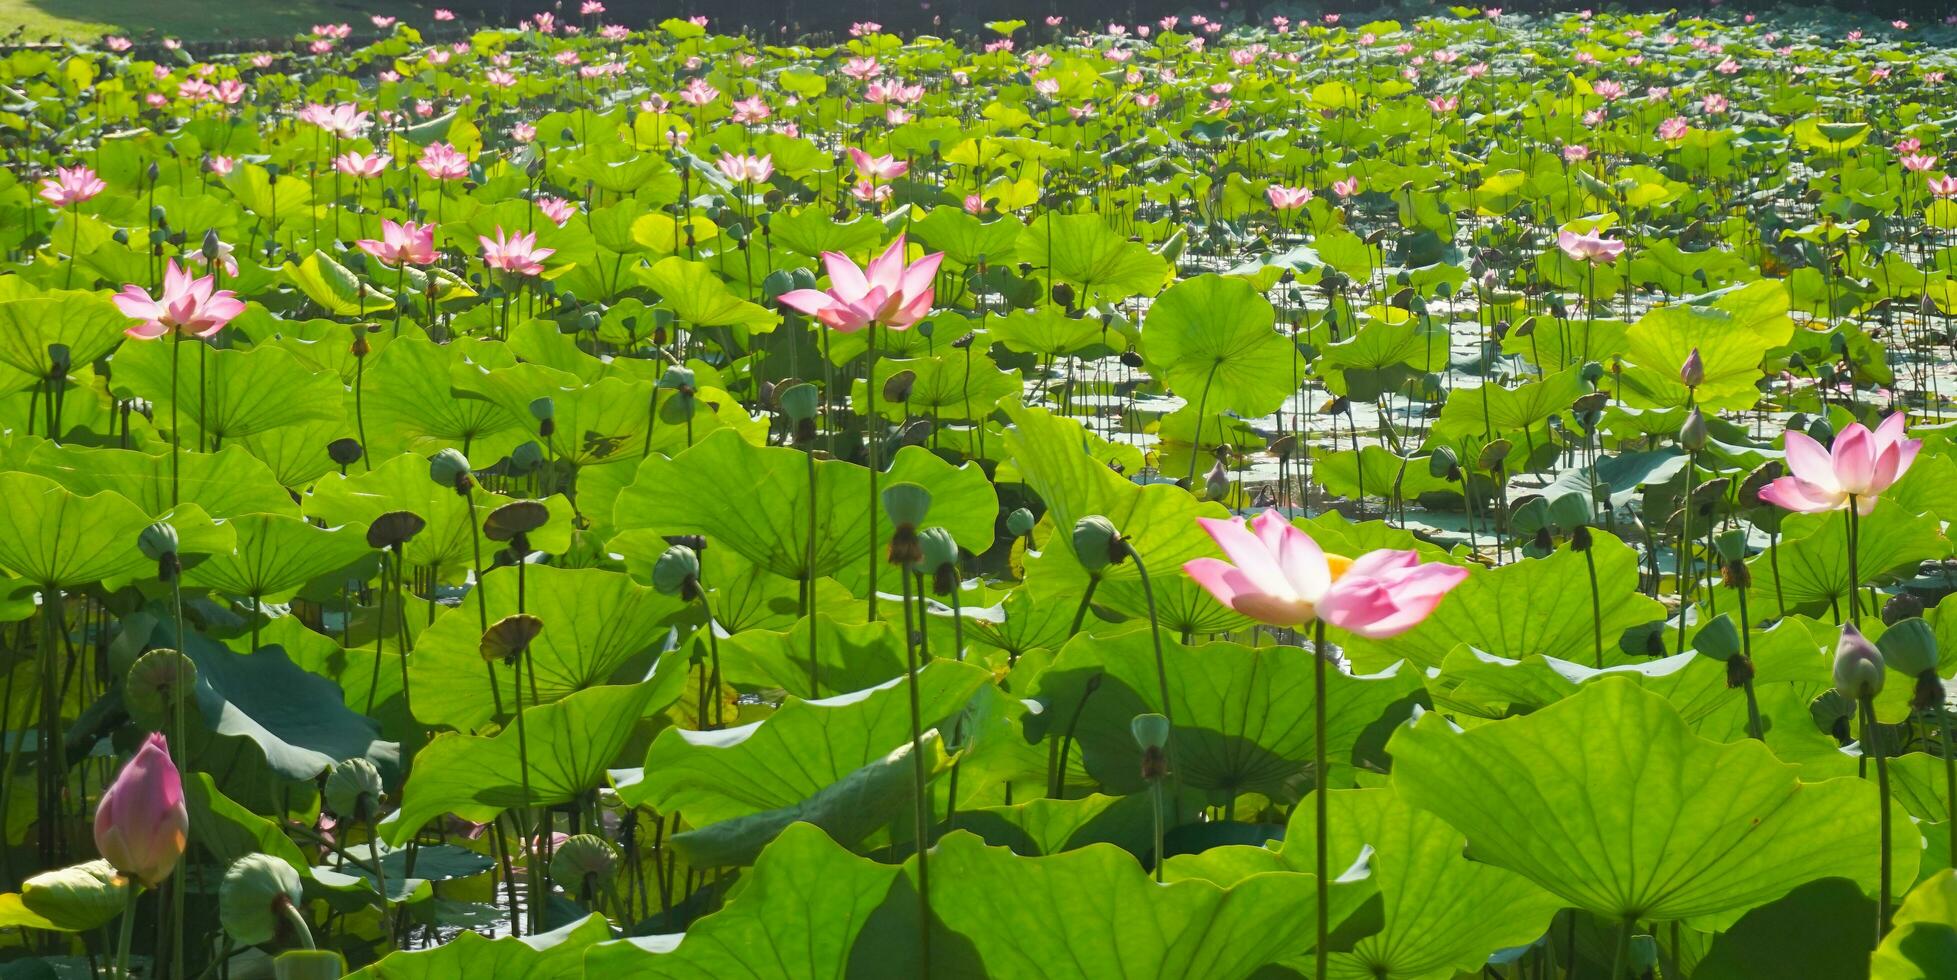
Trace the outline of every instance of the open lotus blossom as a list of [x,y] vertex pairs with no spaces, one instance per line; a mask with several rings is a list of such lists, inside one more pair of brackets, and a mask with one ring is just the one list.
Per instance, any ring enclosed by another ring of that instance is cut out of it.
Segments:
[[1816,513],[1848,508],[1852,499],[1859,514],[1869,514],[1879,497],[1907,472],[1921,447],[1921,441],[1905,438],[1906,421],[1903,413],[1895,412],[1883,420],[1873,432],[1858,422],[1849,424],[1836,435],[1831,448],[1825,448],[1805,433],[1790,428],[1785,435],[1786,464],[1790,474],[1776,479],[1760,490],[1758,499],[1790,511]]
[[152,733],[101,796],[94,819],[93,836],[99,853],[121,874],[152,888],[168,879],[185,850],[189,823],[179,771],[170,758],[167,741],[161,733]]
[[352,139],[361,136],[370,125],[369,113],[360,110],[356,103],[343,103],[333,105],[309,104],[300,111],[299,118],[339,137]]
[[1342,199],[1351,197],[1359,191],[1359,179],[1355,177],[1348,177],[1333,182],[1332,187],[1333,193]]
[[535,200],[539,210],[560,227],[569,221],[576,213],[577,209],[575,204],[568,200],[550,195],[541,195]]
[[851,147],[848,151],[849,156],[858,173],[864,177],[882,180],[890,180],[907,173],[909,166],[908,162],[899,161],[889,155],[880,155],[874,156],[860,149]]
[[1626,248],[1625,242],[1601,237],[1595,231],[1580,233],[1565,230],[1560,233],[1557,240],[1558,247],[1570,258],[1579,261],[1609,264],[1614,261]]
[[855,332],[876,322],[897,330],[906,329],[928,312],[935,298],[935,276],[944,256],[942,252],[928,255],[906,265],[906,238],[901,233],[891,245],[864,269],[840,252],[824,252],[822,257],[831,283],[829,290],[801,289],[782,294],[778,300],[841,332]]
[[1910,154],[1900,157],[1899,162],[1905,171],[1912,172],[1924,172],[1934,168],[1938,158],[1932,155]]
[[1946,198],[1957,197],[1957,176],[1946,175],[1926,178],[1928,188],[1932,195],[1939,198]]
[[535,233],[525,233],[506,237],[505,231],[497,225],[494,239],[487,236],[477,236],[482,246],[484,263],[491,269],[524,276],[537,276],[544,270],[544,260],[554,253],[554,249],[537,247]]
[[1199,522],[1228,556],[1228,560],[1201,557],[1183,564],[1184,571],[1222,603],[1251,618],[1275,626],[1294,627],[1322,618],[1326,624],[1372,639],[1397,635],[1425,620],[1451,589],[1467,577],[1467,569],[1444,564],[1421,564],[1416,551],[1377,550],[1354,559],[1326,554],[1312,537],[1271,508],[1251,521],[1198,518]]
[[1271,185],[1266,192],[1267,199],[1274,209],[1282,211],[1294,210],[1302,207],[1314,197],[1310,189],[1301,187],[1293,188],[1276,185]]
[[216,290],[214,276],[194,277],[173,259],[167,264],[162,295],[153,299],[140,285],[129,284],[112,299],[125,315],[143,322],[125,329],[127,336],[138,339],[155,339],[174,332],[199,337],[212,336],[245,310],[245,305],[231,290]]
[[772,155],[737,155],[728,153],[722,155],[716,165],[718,170],[730,180],[760,183],[769,180],[773,173]]
[[432,242],[434,225],[417,225],[412,222],[397,223],[383,218],[381,240],[364,239],[355,242],[362,251],[389,265],[426,265],[436,260]]
[[417,164],[424,173],[437,180],[454,180],[464,178],[468,173],[470,164],[468,158],[453,146],[445,142],[430,144],[424,151]]
[[383,173],[391,162],[391,158],[383,154],[364,154],[356,151],[344,153],[334,158],[333,163],[336,170],[342,174],[365,179],[377,177]]
[[78,166],[70,168],[57,168],[55,177],[43,179],[39,189],[39,195],[57,208],[65,208],[82,203],[97,195],[106,188],[106,183],[88,166]]

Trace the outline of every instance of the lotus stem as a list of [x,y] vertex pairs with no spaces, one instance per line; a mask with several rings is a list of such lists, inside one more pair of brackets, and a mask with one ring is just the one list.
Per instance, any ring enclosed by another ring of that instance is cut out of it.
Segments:
[[1317,980],[1326,980],[1328,965],[1329,906],[1328,807],[1328,764],[1326,744],[1327,690],[1326,663],[1328,653],[1325,622],[1317,618],[1314,622],[1314,776],[1316,784],[1314,790],[1315,814],[1314,843],[1316,900],[1315,919],[1316,935],[1314,951]]
[[928,858],[931,800],[928,794],[928,780],[922,743],[922,724],[918,677],[920,667],[915,637],[908,576],[900,570],[901,599],[904,611],[905,644],[907,660],[907,683],[911,728],[915,844],[918,867],[919,943],[921,962],[920,976],[931,976],[931,926],[932,920],[928,873]]
[[1859,699],[1861,722],[1859,737],[1861,749],[1865,756],[1872,754],[1876,764],[1879,801],[1879,898],[1875,940],[1878,945],[1888,931],[1893,903],[1892,862],[1892,836],[1889,774],[1884,747],[1879,744],[1873,695]]

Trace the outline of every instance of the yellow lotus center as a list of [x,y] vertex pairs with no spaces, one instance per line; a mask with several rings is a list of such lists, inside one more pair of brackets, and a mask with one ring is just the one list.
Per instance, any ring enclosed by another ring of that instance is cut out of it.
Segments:
[[1354,559],[1341,555],[1327,553],[1325,556],[1331,580],[1336,582],[1352,565]]

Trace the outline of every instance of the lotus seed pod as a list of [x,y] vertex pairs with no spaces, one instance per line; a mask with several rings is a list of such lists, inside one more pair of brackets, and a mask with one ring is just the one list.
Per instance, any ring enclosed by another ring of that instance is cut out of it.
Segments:
[[1905,619],[1890,625],[1876,643],[1883,662],[1887,667],[1909,677],[1917,677],[1926,671],[1935,672],[1939,662],[1938,642],[1934,631],[1926,621],[1918,617]]
[[381,515],[369,525],[366,535],[367,545],[378,550],[399,547],[409,541],[425,527],[425,520],[418,515],[407,511],[392,511]]
[[776,300],[782,295],[795,289],[793,276],[786,270],[777,269],[766,276],[762,283],[764,299],[771,302]]
[[1734,529],[1718,535],[1715,539],[1715,548],[1721,559],[1729,562],[1743,560],[1747,554],[1747,536],[1744,530]]
[[1477,460],[1477,468],[1483,471],[1492,472],[1504,464],[1513,447],[1512,441],[1507,439],[1495,439],[1484,446]]
[[1857,710],[1854,703],[1836,690],[1828,689],[1810,703],[1810,715],[1819,730],[1832,736],[1844,744],[1850,739],[1849,720]]
[[1699,348],[1694,347],[1681,365],[1679,375],[1681,382],[1688,388],[1696,388],[1705,382],[1705,369]]
[[1705,448],[1709,441],[1709,435],[1704,417],[1695,406],[1688,414],[1680,430],[1678,438],[1679,445],[1689,452],[1697,452]]
[[555,406],[554,399],[549,396],[543,396],[533,400],[529,405],[529,411],[533,418],[541,422],[554,419],[555,413]]
[[1452,449],[1445,447],[1438,447],[1428,458],[1429,474],[1435,478],[1453,480],[1458,479],[1459,473],[1458,458]]
[[511,466],[517,473],[528,473],[541,465],[544,459],[544,450],[536,441],[526,441],[515,448],[510,455]]
[[431,480],[439,485],[453,488],[459,493],[465,493],[474,485],[469,463],[466,457],[455,448],[444,449],[430,457],[430,466],[429,471]]
[[364,758],[356,757],[336,763],[326,781],[325,798],[330,809],[337,815],[364,820],[374,815],[383,791],[382,781],[378,770],[372,762]]
[[330,950],[300,949],[283,952],[273,962],[273,980],[337,980],[347,973],[346,965],[339,953]]
[[1230,473],[1222,460],[1218,459],[1206,475],[1205,482],[1205,492],[1207,500],[1222,500],[1228,497],[1231,488]]
[[1693,642],[1695,651],[1701,655],[1720,662],[1727,661],[1743,652],[1742,639],[1738,629],[1729,615],[1721,612],[1698,631]]
[[1816,417],[1807,427],[1807,434],[1825,446],[1831,444],[1834,437],[1834,431],[1832,426],[1826,418]]
[[1573,491],[1556,496],[1549,503],[1549,514],[1551,522],[1558,528],[1571,529],[1588,524],[1593,518],[1592,508],[1586,494]]
[[1892,625],[1913,617],[1920,617],[1924,610],[1924,603],[1913,593],[1905,591],[1897,594],[1886,601],[1881,612],[1882,619],[1886,625]]
[[1874,644],[1870,643],[1852,623],[1844,623],[1833,663],[1834,688],[1844,698],[1852,702],[1874,697],[1881,692],[1884,682],[1884,658]]
[[655,562],[652,576],[654,587],[663,594],[674,596],[690,601],[698,596],[698,580],[700,565],[698,554],[692,548],[685,545],[673,545],[666,549]]
[[327,449],[329,457],[336,466],[347,467],[360,460],[364,454],[364,449],[358,440],[350,438],[342,438],[329,443]]
[[612,845],[602,837],[589,834],[579,834],[568,838],[558,845],[552,856],[549,868],[551,879],[568,889],[581,888],[600,889],[610,884],[618,862],[618,855]]
[[1074,526],[1072,533],[1072,543],[1078,559],[1089,572],[1096,573],[1111,564],[1119,563],[1127,554],[1126,544],[1112,522],[1100,515],[1090,515],[1079,519]]
[[892,522],[900,528],[908,526],[913,529],[922,524],[928,515],[932,500],[930,492],[922,486],[914,483],[900,482],[885,487],[881,493],[881,501]]
[[1131,733],[1139,747],[1144,749],[1153,748],[1160,749],[1166,747],[1171,734],[1171,727],[1168,717],[1158,713],[1144,713],[1134,717],[1131,722]]
[[952,533],[947,529],[940,526],[933,526],[922,530],[917,534],[922,556],[919,570],[932,571],[947,565],[955,566],[958,560],[958,546]]
[[675,391],[690,397],[695,391],[695,375],[692,370],[676,365],[667,368],[658,382],[658,388]]
[[1630,976],[1641,977],[1652,975],[1659,965],[1659,948],[1655,938],[1650,935],[1633,935],[1630,941],[1627,955]]
[[1008,533],[1015,537],[1023,537],[1031,533],[1036,524],[1037,520],[1031,511],[1022,507],[1013,510],[1007,517],[1006,526]]
[[286,906],[295,906],[303,901],[303,884],[297,872],[285,861],[267,854],[255,853],[240,858],[226,871],[220,886],[218,915],[226,934],[239,945],[252,946],[270,942],[277,937],[281,926],[289,921],[285,911]]
[[485,631],[479,643],[479,652],[485,661],[513,664],[541,632],[544,625],[541,619],[533,615],[520,613],[507,616],[493,624]]
[[777,393],[777,399],[783,413],[791,422],[800,423],[811,421],[815,418],[820,406],[820,393],[815,385],[805,382],[793,385]]
[[198,674],[195,663],[178,651],[170,649],[155,649],[145,653],[132,664],[124,682],[124,703],[132,721],[146,730],[157,731],[165,729],[173,718],[177,698],[193,698]]
[[532,500],[519,500],[497,508],[488,515],[484,523],[484,536],[494,541],[511,541],[543,527],[550,518],[549,509],[543,502]]
[[158,522],[145,527],[138,537],[138,547],[142,554],[154,560],[176,555],[179,541],[177,532],[170,524]]
[[900,404],[909,400],[916,378],[916,372],[907,369],[896,372],[886,379],[882,387],[882,398],[888,404]]
[[1580,376],[1586,382],[1593,385],[1597,384],[1605,374],[1605,367],[1599,362],[1591,361],[1585,363],[1581,369]]

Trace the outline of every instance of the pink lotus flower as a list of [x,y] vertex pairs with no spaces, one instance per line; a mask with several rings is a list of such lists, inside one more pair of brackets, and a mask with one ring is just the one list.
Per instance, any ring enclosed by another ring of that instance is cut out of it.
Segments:
[[185,333],[198,337],[212,336],[245,310],[245,305],[231,290],[216,290],[214,276],[194,278],[172,258],[167,264],[162,295],[154,299],[138,285],[128,284],[112,300],[126,316],[143,322],[124,330],[128,336],[138,339],[155,339],[173,332]]
[[1431,97],[1426,100],[1427,104],[1431,111],[1437,114],[1452,112],[1458,107],[1458,98],[1451,96]]
[[494,239],[484,236],[477,236],[482,246],[484,262],[489,268],[517,275],[538,276],[544,269],[543,261],[554,253],[554,249],[537,247],[535,233],[526,233],[507,237],[503,229],[497,225]]
[[1468,576],[1466,569],[1442,564],[1420,564],[1416,551],[1379,550],[1354,559],[1327,555],[1309,535],[1291,524],[1277,510],[1267,510],[1252,521],[1198,519],[1230,559],[1201,558],[1185,563],[1183,570],[1221,602],[1247,616],[1271,625],[1293,627],[1321,618],[1328,624],[1368,638],[1388,638],[1419,624],[1434,610],[1446,593]]
[[453,11],[446,8],[436,8],[431,15],[436,22],[450,22],[454,20],[456,16]]
[[1349,198],[1359,191],[1359,181],[1357,177],[1348,177],[1332,183],[1332,189],[1335,194],[1342,199]]
[[1902,156],[1899,162],[1906,172],[1923,172],[1932,169],[1935,165],[1938,158],[1934,156],[1915,154]]
[[894,156],[886,155],[873,156],[863,150],[853,147],[848,150],[849,157],[856,169],[862,177],[883,180],[891,180],[908,172],[909,163],[896,160]]
[[398,223],[383,218],[382,225],[383,236],[381,240],[362,239],[355,242],[359,248],[376,259],[393,266],[430,264],[436,259],[432,243],[433,225],[418,225],[412,222]]
[[1689,130],[1689,123],[1684,117],[1674,116],[1661,122],[1658,126],[1656,132],[1659,139],[1667,141],[1683,139]]
[[1957,197],[1957,176],[1946,175],[1941,177],[1926,177],[1928,188],[1933,195],[1939,198],[1946,198]]
[[102,795],[94,818],[93,835],[99,853],[121,874],[152,888],[169,878],[186,849],[188,820],[179,772],[170,758],[164,735],[153,732]]
[[1267,200],[1274,209],[1281,211],[1295,210],[1302,207],[1314,197],[1311,190],[1303,187],[1291,188],[1272,184],[1266,191]]
[[1594,231],[1581,234],[1566,230],[1559,234],[1557,242],[1559,248],[1573,260],[1590,262],[1611,263],[1626,249],[1625,242],[1603,238]]
[[829,290],[799,289],[781,295],[780,301],[843,333],[855,332],[877,322],[899,331],[908,328],[929,311],[935,298],[935,277],[944,253],[933,253],[906,265],[906,238],[902,234],[864,270],[840,252],[824,252],[822,257],[831,282]]
[[416,164],[430,177],[437,180],[456,180],[466,176],[469,169],[469,159],[446,141],[429,145]]
[[757,156],[726,153],[722,155],[716,165],[718,170],[730,180],[738,182],[745,181],[760,183],[769,180],[773,173],[772,154]]
[[39,195],[57,208],[65,208],[82,203],[97,195],[106,188],[106,183],[89,167],[84,165],[71,168],[57,168],[55,177],[44,179],[39,189]]
[[364,179],[377,177],[383,173],[392,159],[384,154],[369,155],[355,151],[342,154],[334,158],[333,163],[336,170],[345,175]]
[[1788,510],[1806,513],[1818,513],[1847,508],[1853,499],[1859,514],[1869,514],[1880,495],[1904,475],[1921,447],[1921,440],[1905,439],[1906,418],[1900,411],[1886,417],[1873,432],[1858,422],[1849,424],[1837,434],[1829,450],[1804,433],[1789,428],[1785,436],[1786,463],[1790,473],[1775,480],[1759,491],[1759,500]]
[[209,158],[208,165],[211,172],[220,177],[228,176],[235,170],[236,158],[229,156],[217,155]]
[[341,138],[359,138],[370,125],[369,113],[361,111],[355,103],[344,103],[329,106],[315,103],[306,105],[299,113],[298,118]]
[[537,206],[548,218],[561,227],[576,214],[576,205],[565,199],[547,195],[541,195],[536,198]]

